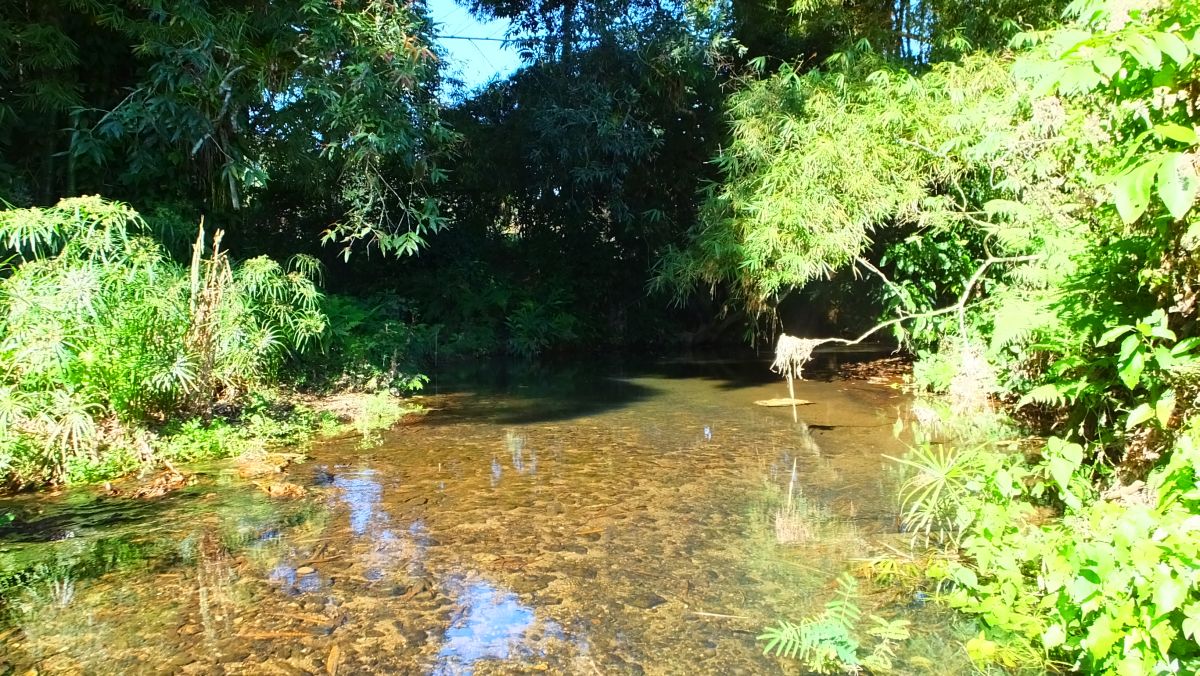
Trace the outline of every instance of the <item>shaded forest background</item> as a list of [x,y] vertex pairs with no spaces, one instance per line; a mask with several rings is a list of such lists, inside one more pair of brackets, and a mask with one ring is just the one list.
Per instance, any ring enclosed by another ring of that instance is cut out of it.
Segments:
[[[14,206],[51,205],[64,196],[95,194],[132,203],[176,253],[185,256],[199,217],[226,231],[226,245],[235,256],[312,254],[324,262],[328,290],[359,296],[381,293],[406,322],[435,327],[445,354],[508,350],[526,354],[582,346],[744,341],[748,328],[775,330],[778,325],[756,322],[719,287],[676,304],[647,284],[668,249],[685,246],[703,203],[701,191],[720,175],[713,159],[729,138],[725,99],[782,63],[815,68],[831,55],[865,39],[881,57],[917,70],[968,48],[1002,48],[1019,26],[1041,25],[1057,17],[1060,8],[1042,3],[1004,3],[980,17],[965,4],[819,3],[794,7],[772,3],[479,3],[470,8],[482,16],[507,18],[527,64],[512,77],[446,102],[435,30],[423,5],[382,2],[18,2],[4,10],[0,39],[4,47],[0,136],[4,198]],[[796,321],[826,330],[869,322],[869,313],[839,311],[838,283],[815,286],[791,313]]]

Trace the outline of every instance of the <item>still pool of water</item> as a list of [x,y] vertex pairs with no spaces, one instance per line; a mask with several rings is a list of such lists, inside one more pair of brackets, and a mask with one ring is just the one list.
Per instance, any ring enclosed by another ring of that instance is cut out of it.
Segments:
[[[797,396],[816,403],[800,409],[801,424],[794,423],[790,409],[757,407],[753,401],[786,395],[786,388],[758,360],[621,364],[601,361],[518,373],[502,369],[451,384],[444,378],[424,401],[432,409],[420,421],[399,426],[371,448],[352,438],[314,445],[308,461],[288,468],[286,480],[306,486],[307,498],[274,501],[224,468],[208,468],[198,484],[156,500],[132,501],[77,491],[60,497],[14,497],[0,506],[23,517],[0,532],[0,672],[245,674],[468,673],[678,674],[795,672],[795,663],[762,655],[756,636],[766,624],[818,611],[853,559],[876,554],[897,541],[893,487],[883,455],[902,451],[890,428],[907,403],[893,388],[829,379],[797,383]],[[866,590],[860,604],[884,614],[913,613],[928,645],[942,635],[916,611],[874,601]],[[898,672],[915,674],[931,661],[900,652]]]

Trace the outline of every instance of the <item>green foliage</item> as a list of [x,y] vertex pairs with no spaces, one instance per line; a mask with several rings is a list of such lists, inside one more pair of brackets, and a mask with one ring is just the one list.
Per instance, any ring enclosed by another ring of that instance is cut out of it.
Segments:
[[982,456],[976,451],[950,448],[944,445],[925,442],[912,447],[903,458],[892,458],[911,472],[900,488],[899,498],[904,507],[901,517],[905,531],[913,533],[913,539],[922,538],[927,545],[932,538],[955,543],[974,515],[962,509],[963,497],[979,473],[987,470],[981,466]]
[[886,271],[892,282],[883,288],[883,315],[918,315],[910,321],[895,325],[893,332],[899,342],[920,350],[936,347],[941,337],[953,332],[956,317],[950,314],[926,317],[920,315],[953,304],[963,292],[965,283],[975,271],[977,258],[982,251],[981,234],[977,226],[959,223],[910,235],[886,248],[879,261],[880,269]]
[[428,379],[417,371],[417,361],[435,348],[436,329],[418,323],[414,320],[415,312],[410,302],[392,293],[380,293],[364,298],[328,294],[321,299],[321,311],[328,320],[328,329],[318,339],[318,348],[299,356],[294,370],[308,387],[331,390],[414,392],[422,388]]
[[695,221],[697,187],[712,171],[707,161],[721,139],[722,58],[730,47],[717,24],[718,8],[674,3],[576,1],[539,3],[486,1],[470,4],[483,14],[515,18],[510,35],[527,55],[527,64],[510,77],[464,95],[443,116],[463,138],[448,166],[452,180],[442,184],[439,197],[454,216],[454,226],[437,234],[428,254],[404,263],[406,270],[397,280],[419,309],[422,321],[442,326],[439,347],[463,354],[504,351],[519,354],[655,342],[674,332],[679,314],[664,315],[661,295],[646,295],[645,282],[659,254]]
[[838,579],[838,590],[835,596],[826,603],[822,613],[802,620],[798,623],[780,621],[776,626],[768,628],[758,638],[766,643],[763,651],[799,660],[807,668],[816,673],[853,673],[865,668],[877,673],[890,672],[895,643],[909,638],[908,620],[888,620],[874,615],[870,616],[870,625],[864,630],[866,635],[877,639],[870,653],[860,655],[861,645],[856,635],[861,629],[862,612],[854,600],[857,593],[857,582],[848,574],[844,573]]
[[[1053,435],[1035,458],[999,452],[977,438],[950,436],[937,445],[920,438],[901,463],[909,475],[901,487],[903,525],[918,539],[941,542],[950,557],[930,570],[952,605],[979,617],[988,630],[967,646],[976,658],[1002,660],[1021,654],[1094,674],[1192,673],[1198,666],[1195,527],[1198,504],[1182,497],[1193,492],[1198,375],[1196,328],[1200,319],[1200,255],[1197,88],[1200,83],[1200,5],[1174,0],[1150,4],[1079,0],[1067,8],[1067,25],[1023,33],[1013,41],[1014,54],[973,53],[915,74],[856,48],[806,73],[793,65],[747,85],[730,99],[733,139],[718,159],[722,182],[711,187],[690,247],[664,257],[659,280],[682,289],[726,285],[751,309],[770,309],[791,290],[854,265],[860,257],[877,256],[886,318],[947,306],[980,274],[975,291],[947,321],[911,318],[903,335],[925,351],[914,377],[919,384],[952,393],[967,367],[967,345],[986,345],[987,366],[998,373],[1001,392]],[[804,636],[794,628],[777,633],[799,652]],[[1119,475],[1131,486],[1101,488]],[[803,3],[799,10],[813,14],[822,3]]]
[[[982,619],[991,637],[973,644],[978,656],[989,655],[991,639],[1026,646],[1025,653],[1042,653],[1087,672],[1121,674],[1190,673],[1200,666],[1200,625],[1195,617],[1200,601],[1195,561],[1200,552],[1194,531],[1200,500],[1196,490],[1200,458],[1200,427],[1193,423],[1171,450],[1170,461],[1150,475],[1143,492],[1118,502],[1094,497],[1082,446],[1051,438],[1041,460],[1032,464],[1020,456],[979,449],[973,451],[977,468],[954,498],[958,511],[972,516],[967,524],[956,524],[962,558],[938,563],[927,572],[932,578],[952,583],[943,600]],[[1063,506],[1063,519],[1039,523],[1033,516],[1048,504]],[[907,503],[909,512],[918,509],[919,499]]]
[[361,444],[365,447],[371,447],[381,442],[379,431],[388,429],[406,415],[419,409],[386,392],[381,392],[368,395],[361,400],[359,409],[353,413],[353,426],[362,438]]
[[938,394],[947,394],[954,378],[958,373],[959,365],[958,355],[950,351],[944,352],[933,352],[922,350],[917,352],[913,365],[912,378],[913,385],[920,391]]
[[542,303],[532,299],[521,302],[507,318],[507,326],[509,333],[509,348],[512,352],[525,357],[531,357],[541,352],[551,345],[560,344],[575,338],[574,327],[577,319],[568,310],[566,299],[556,293]]
[[[262,393],[255,393],[247,397],[246,405],[234,417],[206,419],[199,417],[169,422],[148,440],[156,456],[178,463],[211,460],[259,452],[278,446],[296,447],[308,444],[316,434],[324,434],[336,429],[339,423],[335,415],[327,412],[317,412],[305,406],[289,404],[275,396]],[[123,472],[107,472],[96,478],[109,478]]]
[[[1175,332],[1168,327],[1168,317],[1165,311],[1157,310],[1135,324],[1115,326],[1100,336],[1094,347],[1118,346],[1118,352],[1113,354],[1098,350],[1099,354],[1090,360],[1073,355],[1061,359],[1050,365],[1048,382],[1027,392],[1017,404],[1072,405],[1082,414],[1090,414],[1101,424],[1120,423],[1119,429],[1127,432],[1149,422],[1161,430],[1169,429],[1177,403],[1177,386],[1187,392],[1194,390],[1195,377],[1200,367],[1200,356],[1195,352],[1200,340],[1195,337],[1177,341]],[[1125,410],[1123,420],[1118,419],[1118,411]],[[1115,381],[1123,387],[1114,389]]]
[[[958,186],[972,171],[970,158],[954,150],[1012,114],[1014,88],[1001,60],[984,57],[938,65],[918,78],[868,52],[850,51],[830,60],[826,70],[801,71],[785,64],[776,75],[750,83],[730,100],[733,140],[716,159],[723,181],[708,188],[700,225],[693,231],[690,247],[668,253],[659,266],[658,283],[687,293],[700,286],[728,283],[751,308],[766,309],[792,288],[830,274],[862,255],[875,233],[898,227],[947,233],[949,243],[967,219],[961,211],[971,208]],[[914,255],[939,260],[938,264],[960,271],[965,267],[961,252],[949,252],[957,260],[939,259],[930,242],[907,252],[903,246],[893,247],[892,256],[902,265]],[[915,287],[896,301],[902,306],[918,306],[911,290],[926,298],[930,291]]]
[[83,466],[122,468],[133,464],[128,448],[138,445],[129,428],[186,412],[207,413],[216,402],[236,403],[248,390],[273,380],[287,354],[310,347],[325,330],[325,319],[317,307],[321,296],[310,276],[313,266],[299,258],[286,268],[262,256],[232,267],[221,250],[204,259],[199,242],[191,271],[169,259],[157,243],[145,235],[146,226],[139,215],[123,204],[90,197],[65,200],[49,209],[12,209],[0,212],[0,238],[15,256],[11,273],[0,282],[0,321],[5,339],[0,344],[0,474],[8,481],[31,482],[82,478],[92,472]]
[[273,0],[249,6],[241,2],[184,0],[163,5],[105,0],[5,4],[0,11],[0,139],[7,181],[0,181],[0,193],[23,204],[51,204],[58,196],[94,193],[135,197],[139,203],[183,199],[230,224],[273,228],[310,238],[326,227],[325,239],[345,246],[362,239],[388,252],[411,253],[445,222],[428,190],[445,177],[437,162],[454,137],[439,119],[436,98],[437,62],[423,6],[376,0]]

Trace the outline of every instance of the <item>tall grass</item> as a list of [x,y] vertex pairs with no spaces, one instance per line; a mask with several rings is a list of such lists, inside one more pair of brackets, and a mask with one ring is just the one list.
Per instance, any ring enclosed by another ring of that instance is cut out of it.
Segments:
[[146,455],[152,453],[145,443],[138,444],[130,430],[184,413],[207,415],[218,401],[234,403],[250,389],[274,379],[285,356],[314,344],[326,328],[314,260],[298,256],[284,265],[262,256],[235,265],[220,247],[220,231],[209,241],[201,225],[190,266],[171,259],[138,214],[127,205],[96,197],[66,198],[53,207],[0,210],[0,243],[9,253],[0,276],[0,469],[0,480],[12,486],[64,480],[78,464],[98,463],[120,454]]

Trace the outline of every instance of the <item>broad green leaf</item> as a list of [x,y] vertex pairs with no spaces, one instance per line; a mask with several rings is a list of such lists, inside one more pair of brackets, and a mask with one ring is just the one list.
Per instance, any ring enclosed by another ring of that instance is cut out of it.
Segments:
[[977,664],[989,664],[994,661],[995,657],[998,652],[999,648],[998,644],[987,639],[982,631],[978,635],[968,640],[965,645],[966,650],[970,659]]
[[1155,175],[1161,163],[1161,158],[1156,156],[1150,160],[1139,165],[1117,177],[1110,185],[1115,205],[1122,220],[1126,223],[1131,223],[1137,220],[1145,211],[1149,203]]
[[1168,391],[1155,402],[1155,416],[1161,426],[1166,428],[1175,409],[1176,405],[1176,397],[1174,391]]
[[[1119,350],[1118,361],[1123,362],[1127,360],[1133,353],[1141,348],[1141,340],[1139,336],[1135,334],[1126,337],[1122,342]],[[1144,333],[1149,333],[1149,328],[1145,325],[1141,325],[1146,327]],[[1143,332],[1140,328],[1136,327],[1139,332]]]
[[1181,628],[1185,637],[1187,637],[1200,644],[1200,603],[1193,602],[1184,607],[1185,618],[1182,623]]
[[1119,365],[1118,372],[1119,377],[1126,387],[1132,390],[1139,384],[1145,365],[1145,359],[1144,354],[1140,351],[1134,351],[1129,358]]
[[1103,83],[1103,76],[1089,63],[1078,62],[1070,65],[1062,71],[1057,84],[1060,91],[1065,94],[1077,94],[1090,92]]
[[1076,467],[1081,466],[1084,456],[1083,448],[1080,444],[1069,442],[1057,437],[1052,437],[1047,440],[1047,454],[1063,458]]
[[974,588],[978,586],[978,578],[976,574],[971,568],[964,566],[960,566],[954,569],[952,574],[955,581],[969,588]]
[[1174,369],[1176,364],[1179,360],[1175,358],[1167,347],[1161,345],[1154,347],[1154,361],[1159,369],[1166,370],[1170,370]]
[[1158,69],[1162,64],[1162,51],[1154,42],[1142,35],[1135,33],[1129,35],[1124,45],[1127,50],[1142,66],[1152,69]]
[[1094,658],[1100,660],[1107,656],[1116,642],[1123,637],[1119,627],[1114,626],[1113,618],[1106,614],[1101,614],[1092,624],[1083,643]]
[[1112,342],[1117,338],[1134,329],[1134,327],[1130,325],[1121,325],[1108,330],[1097,340],[1096,347],[1102,347]]
[[1178,66],[1173,62],[1165,62],[1163,66],[1154,72],[1151,80],[1152,84],[1155,88],[1162,87],[1175,87],[1177,81],[1177,77]]
[[1153,595],[1153,600],[1158,615],[1164,615],[1179,607],[1187,598],[1189,587],[1184,581],[1173,575],[1168,574],[1156,577]]
[[1053,32],[1049,43],[1058,50],[1057,56],[1062,56],[1073,50],[1092,37],[1091,32],[1075,28],[1065,28]]
[[1062,625],[1058,624],[1053,624],[1043,633],[1042,642],[1045,649],[1051,650],[1063,644],[1066,638],[1066,632]]
[[1081,501],[1070,489],[1070,482],[1074,473],[1082,463],[1084,453],[1082,446],[1052,436],[1047,442],[1046,453],[1046,468],[1049,475],[1059,488],[1061,497],[1066,504],[1073,509],[1080,509]]
[[1184,65],[1191,60],[1191,55],[1187,46],[1180,37],[1172,33],[1161,32],[1157,32],[1152,35],[1152,39],[1155,44],[1162,52],[1166,54],[1179,65]]
[[1154,130],[1163,138],[1190,144],[1196,144],[1200,139],[1194,129],[1173,123],[1163,123],[1155,126]]
[[1164,157],[1159,168],[1157,186],[1159,195],[1168,211],[1175,220],[1180,220],[1191,210],[1196,198],[1198,182],[1190,157],[1182,153],[1171,153]]
[[1155,415],[1155,409],[1148,403],[1142,403],[1133,409],[1130,413],[1125,424],[1125,429],[1128,431],[1154,417]]
[[1114,77],[1119,71],[1124,61],[1119,57],[1109,54],[1104,54],[1093,59],[1093,63],[1096,69],[1110,79]]
[[1171,352],[1172,356],[1177,357],[1181,356],[1189,352],[1199,345],[1200,345],[1200,337],[1190,337],[1182,340],[1172,347]]

